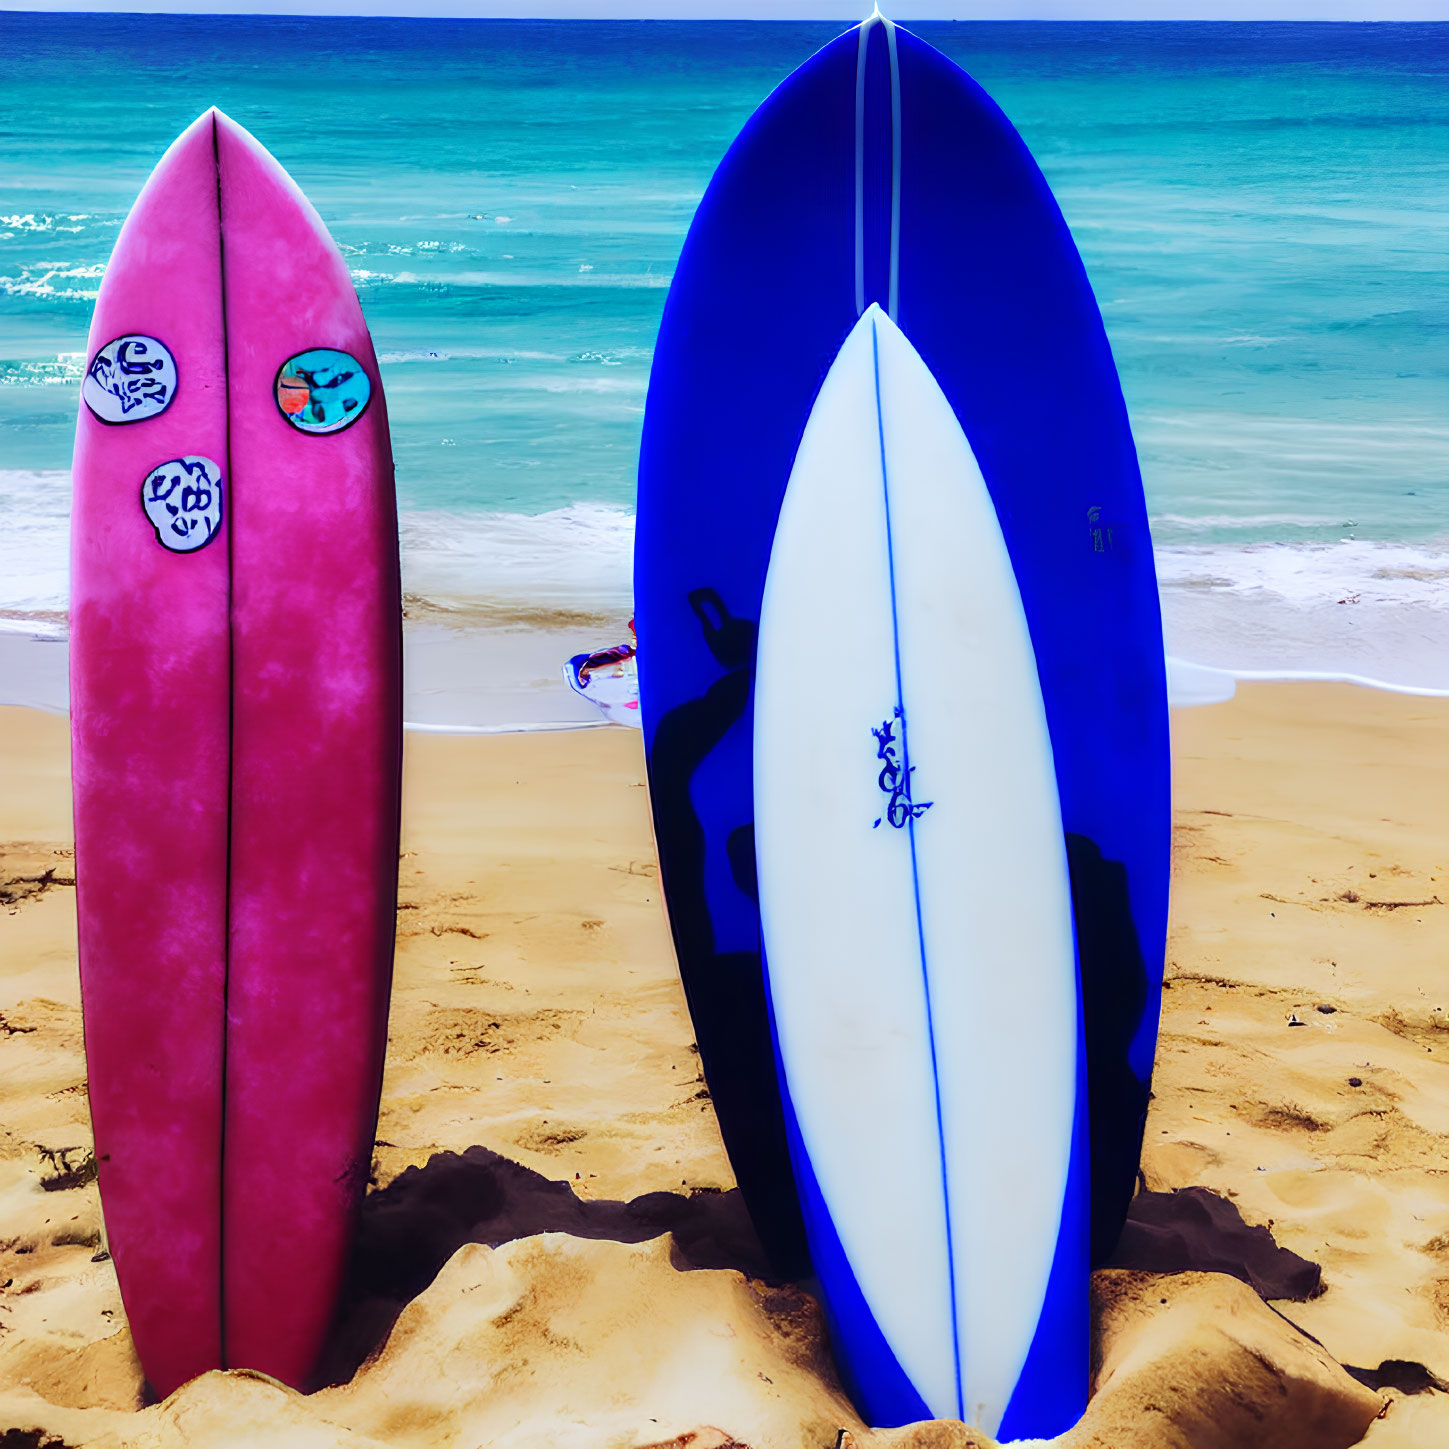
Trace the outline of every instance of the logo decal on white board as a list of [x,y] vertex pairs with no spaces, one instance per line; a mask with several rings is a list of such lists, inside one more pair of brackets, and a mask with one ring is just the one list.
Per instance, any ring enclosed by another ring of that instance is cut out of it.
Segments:
[[[883,816],[875,820],[872,828],[877,828],[884,820],[899,830],[923,815],[935,802],[913,802],[911,795],[911,779],[916,767],[905,764],[905,720],[903,708],[897,705],[893,715],[871,731],[877,743],[877,759],[882,762],[878,777],[879,789],[888,796],[888,805]],[[900,727],[900,736],[895,733],[897,723]]]

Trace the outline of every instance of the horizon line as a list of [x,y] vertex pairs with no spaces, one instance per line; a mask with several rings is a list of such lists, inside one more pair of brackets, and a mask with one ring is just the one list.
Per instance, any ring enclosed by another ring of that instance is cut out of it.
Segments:
[[[95,0],[0,0],[0,13],[184,16],[253,16],[261,18],[453,19],[592,21],[647,21],[662,20],[838,23],[847,26],[862,23],[864,6],[843,0],[794,0],[786,6],[771,0],[549,0],[303,0]],[[1390,14],[1372,0],[1191,0],[1193,13],[1160,14],[1173,0],[958,0],[905,0],[891,15],[902,22],[1150,23],[1155,24],[1409,24],[1449,22],[1449,0],[1398,0]]]

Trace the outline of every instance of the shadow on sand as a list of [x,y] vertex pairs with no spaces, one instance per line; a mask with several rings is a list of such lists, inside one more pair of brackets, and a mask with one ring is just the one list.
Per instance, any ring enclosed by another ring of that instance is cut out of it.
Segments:
[[474,1146],[461,1153],[437,1153],[422,1167],[409,1167],[385,1188],[372,1193],[365,1200],[338,1319],[316,1378],[316,1386],[345,1382],[385,1340],[403,1307],[426,1288],[452,1255],[466,1243],[500,1244],[543,1233],[559,1232],[586,1239],[638,1243],[671,1232],[678,1268],[736,1269],[755,1279],[773,1277],[738,1190],[645,1194],[628,1202],[581,1200],[566,1181],[551,1180],[484,1147]]

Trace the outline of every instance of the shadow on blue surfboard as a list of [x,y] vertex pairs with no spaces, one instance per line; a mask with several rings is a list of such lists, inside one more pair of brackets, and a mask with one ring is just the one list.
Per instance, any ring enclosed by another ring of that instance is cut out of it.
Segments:
[[782,1275],[818,1274],[842,1370],[865,1416],[878,1424],[958,1417],[1002,1438],[1056,1435],[1077,1419],[1087,1393],[1087,1265],[1111,1252],[1134,1186],[1153,1055],[1166,921],[1169,815],[1165,680],[1155,577],[1136,454],[1101,318],[1062,216],[1023,142],[963,71],[916,37],[875,17],[819,52],[760,106],[717,171],[685,243],[656,346],[641,452],[636,580],[641,702],[663,888],[701,1055],[730,1158],[765,1245]]

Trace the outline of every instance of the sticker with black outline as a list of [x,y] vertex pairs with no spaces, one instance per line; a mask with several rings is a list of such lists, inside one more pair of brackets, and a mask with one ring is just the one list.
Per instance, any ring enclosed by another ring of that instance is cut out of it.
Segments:
[[275,387],[277,404],[284,417],[292,426],[305,433],[321,435],[341,431],[357,420],[368,406],[372,389],[370,380],[359,362],[346,352],[319,348],[306,351],[289,358],[277,373]]
[[205,457],[192,455],[170,461],[151,471],[142,486],[141,497],[143,508],[156,533],[157,540],[170,551],[188,553],[201,549],[216,536],[222,521],[223,490],[221,469],[217,463]]
[[171,404],[177,390],[178,374],[175,359],[167,347],[157,339],[139,334],[128,334],[112,340],[99,349],[90,363],[82,387],[82,397],[93,414],[105,424],[121,424],[142,421],[159,415]]

